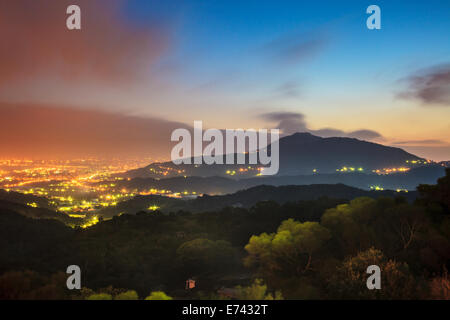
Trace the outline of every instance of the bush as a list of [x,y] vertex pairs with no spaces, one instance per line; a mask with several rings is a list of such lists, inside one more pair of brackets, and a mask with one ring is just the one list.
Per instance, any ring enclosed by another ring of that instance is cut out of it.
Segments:
[[102,293],[97,293],[99,294],[94,294],[87,297],[87,300],[112,300],[112,296],[110,294]]
[[172,300],[172,297],[169,296],[164,293],[165,292],[159,291],[153,291],[155,292],[151,292],[149,296],[146,297],[145,300]]

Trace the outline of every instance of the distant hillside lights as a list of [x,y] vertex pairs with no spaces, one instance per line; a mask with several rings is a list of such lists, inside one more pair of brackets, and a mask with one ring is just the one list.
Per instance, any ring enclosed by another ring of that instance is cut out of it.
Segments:
[[385,168],[381,169],[373,170],[373,172],[379,175],[387,175],[395,173],[402,173],[407,172],[411,169],[407,167],[400,167],[398,168]]
[[[380,175],[387,175],[397,173],[405,173],[411,170],[412,167],[426,165],[433,164],[433,161],[429,160],[405,160],[407,166],[389,168],[375,169],[371,170],[371,172]],[[364,168],[360,167],[348,166],[344,166],[335,170],[337,171],[335,172],[346,173],[361,172],[365,172]],[[315,173],[318,171],[314,168],[313,173]]]
[[431,164],[435,163],[431,160],[406,160],[406,164],[407,163],[411,165],[421,165]]
[[[214,164],[224,164],[224,157],[226,164],[246,164],[246,159],[248,156],[248,164],[258,164],[264,166],[260,170],[260,175],[273,175],[279,172],[279,129],[270,129],[270,157],[268,154],[268,129],[262,129],[257,130],[250,129],[246,130],[240,129],[226,129],[225,132],[226,137],[225,141],[221,130],[215,129],[209,129],[203,132],[203,128],[202,121],[194,121],[194,139],[192,144],[191,133],[186,129],[180,128],[173,131],[171,137],[171,141],[181,141],[173,147],[171,154],[171,160],[175,165],[186,164],[192,164],[192,162],[196,165],[205,164],[209,165]],[[203,150],[203,142],[211,142],[206,146]],[[248,148],[249,152],[246,152],[246,141],[248,141]],[[194,153],[192,156],[191,147],[193,145],[194,149]]]
[[338,169],[335,170],[338,172],[362,172],[365,170],[361,167],[354,168],[356,167],[351,167],[343,166],[342,168]]
[[148,207],[147,210],[150,211],[158,211],[156,210],[160,209],[160,207],[156,205],[152,205]]
[[[375,186],[369,186],[370,190],[375,191],[383,191],[385,190],[384,187],[377,185],[373,185]],[[408,193],[409,191],[407,189],[401,188],[397,188],[394,190],[398,193]]]

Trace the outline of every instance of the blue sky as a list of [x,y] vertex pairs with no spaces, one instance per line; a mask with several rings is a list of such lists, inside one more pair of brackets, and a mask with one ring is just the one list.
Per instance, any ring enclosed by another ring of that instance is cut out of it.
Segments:
[[[198,1],[148,1],[130,0],[127,5],[127,12],[133,21],[141,23],[152,21],[156,18],[174,23],[176,44],[175,57],[189,61],[188,67],[213,76],[216,72],[226,72],[230,67],[247,70],[254,66],[261,57],[258,51],[261,47],[279,37],[300,36],[311,33],[326,33],[330,42],[325,52],[315,61],[310,61],[314,68],[311,72],[318,76],[325,76],[330,80],[330,75],[339,73],[346,74],[351,67],[353,75],[376,73],[380,67],[400,68],[398,61],[408,58],[420,67],[425,67],[431,63],[446,62],[449,56],[450,48],[449,34],[450,26],[450,1],[376,1],[382,11],[382,31],[370,31],[365,26],[367,6],[376,2],[356,1]],[[299,73],[304,70],[293,70]]]
[[[399,80],[418,70],[446,63],[450,55],[450,1],[378,1],[382,14],[382,30],[367,30],[365,23],[368,16],[364,10],[374,2],[356,1],[187,1],[180,2],[166,1],[128,1],[127,15],[136,23],[144,23],[158,19],[168,22],[173,25],[174,47],[166,59],[179,65],[177,76],[183,87],[188,82],[190,87],[207,87],[214,92],[214,96],[240,96],[242,105],[252,105],[260,103],[274,90],[287,84],[298,85],[303,98],[317,99],[327,92],[330,97],[354,96],[355,91],[360,93],[362,99],[373,98],[387,99],[393,95],[392,88]],[[276,45],[289,46],[289,40],[294,44],[311,40],[320,42],[317,49],[295,63],[283,62],[283,57],[276,58]],[[298,101],[278,101],[279,108],[293,109]]]

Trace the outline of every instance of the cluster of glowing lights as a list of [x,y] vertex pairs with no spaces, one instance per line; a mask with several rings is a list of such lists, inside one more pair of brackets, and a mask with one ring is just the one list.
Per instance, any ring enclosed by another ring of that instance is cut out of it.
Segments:
[[387,175],[395,173],[402,173],[407,172],[411,169],[407,167],[400,167],[398,168],[385,168],[381,169],[373,170],[373,172],[379,175]]
[[[251,171],[256,171],[261,172],[263,168],[248,166],[249,167],[244,167],[234,170],[228,170],[224,173],[227,175],[233,176],[239,174],[247,174],[253,172]],[[259,174],[260,173],[256,174],[259,175]]]
[[236,171],[234,170],[228,170],[227,169],[226,174],[232,176],[236,175]]
[[5,188],[7,187],[11,188],[36,183],[54,181],[68,181],[72,180],[72,183],[84,181],[97,181],[108,180],[113,175],[124,172],[128,170],[138,168],[150,161],[142,159],[130,160],[110,159],[106,160],[92,159],[56,160],[19,160],[0,160],[1,175],[8,175],[7,179],[4,177],[0,178],[0,183],[6,181],[13,181],[14,183],[7,186],[0,186]]
[[[383,191],[385,190],[382,186],[376,185],[372,186],[370,186],[370,190],[379,191]],[[403,193],[408,193],[408,190],[403,188],[397,188],[396,191],[398,193],[405,192]]]
[[161,195],[170,194],[171,192],[171,191],[163,189],[160,190],[155,188],[152,188],[145,191],[137,192],[141,195]]
[[81,213],[79,214],[75,213],[71,213],[67,215],[71,216],[69,217],[76,218],[85,218],[86,216],[86,214],[81,214]]
[[406,160],[406,163],[415,165],[418,164],[429,164],[434,162],[430,160]]
[[38,204],[34,202],[30,203],[27,203],[27,206],[35,208],[39,207],[38,206]]
[[149,168],[149,171],[154,174],[156,175],[167,176],[170,174],[181,175],[185,173],[185,170],[172,167],[169,167],[160,165],[156,167],[158,168],[153,167]]
[[343,166],[342,168],[338,169],[335,170],[338,172],[362,172],[365,170],[361,167],[359,167]]
[[100,221],[98,217],[97,216],[93,216],[92,218],[87,221],[87,222],[82,225],[81,224],[81,228],[85,229],[91,227],[96,224]]

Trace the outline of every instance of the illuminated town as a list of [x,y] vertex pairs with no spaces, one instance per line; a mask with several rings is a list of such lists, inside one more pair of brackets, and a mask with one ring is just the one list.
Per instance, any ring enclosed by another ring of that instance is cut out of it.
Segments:
[[[163,195],[171,197],[181,197],[189,195],[187,191],[183,193],[174,193],[169,190],[150,189],[145,191],[129,190],[117,187],[116,182],[126,179],[118,175],[124,172],[147,165],[150,159],[134,160],[113,160],[84,159],[80,160],[53,160],[49,161],[37,160],[0,160],[0,189],[17,192],[28,195],[38,196],[48,199],[48,207],[74,218],[84,218],[87,222],[81,227],[88,227],[100,221],[95,213],[105,207],[116,206],[118,202],[130,199],[138,195]],[[30,201],[27,205],[35,208],[39,207],[38,203]],[[148,209],[154,211],[158,208],[154,206]],[[166,170],[160,172],[163,177]]]

